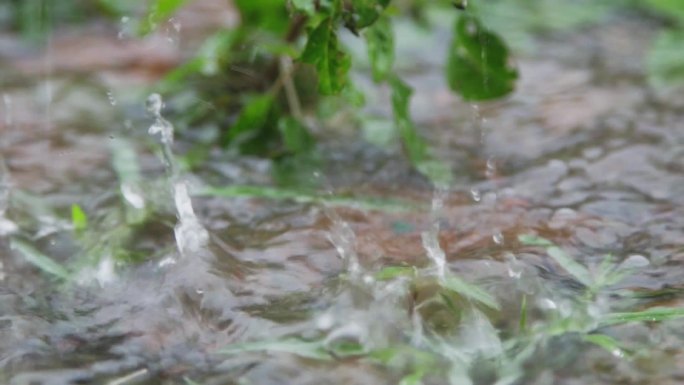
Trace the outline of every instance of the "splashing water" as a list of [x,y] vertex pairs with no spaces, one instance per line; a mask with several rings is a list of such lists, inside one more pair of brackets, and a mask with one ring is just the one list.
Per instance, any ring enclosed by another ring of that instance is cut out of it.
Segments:
[[155,120],[148,130],[150,135],[160,134],[161,138],[164,163],[170,178],[171,187],[178,218],[178,222],[174,229],[178,250],[183,256],[193,252],[197,252],[207,244],[209,237],[207,230],[202,226],[194,211],[188,189],[187,182],[181,179],[172,149],[174,134],[172,124],[162,117],[161,112],[163,105],[162,97],[156,93],[149,96],[146,103],[147,108]]
[[328,237],[329,240],[337,250],[339,256],[342,258],[346,265],[346,270],[353,276],[359,276],[362,270],[359,261],[355,246],[356,244],[356,238],[355,234],[349,225],[336,213],[330,209],[326,209],[326,216],[332,221],[332,225]]
[[174,232],[178,248],[182,255],[199,250],[207,244],[209,235],[205,228],[202,226],[193,210],[191,199],[188,192],[188,188],[186,183],[182,181],[176,181],[173,186],[173,193],[178,215],[179,221],[175,227]]
[[[5,146],[4,140],[0,139],[0,236],[5,236],[16,232],[18,229],[17,225],[13,222],[6,218],[5,214],[8,208],[11,185],[9,170],[6,165],[3,155]],[[3,94],[3,100],[5,116],[5,127],[8,131],[13,124],[12,107],[12,101],[10,96],[6,94]],[[0,135],[1,139],[5,135]]]
[[444,207],[444,200],[448,190],[444,188],[436,188],[433,196],[430,215],[431,217],[431,226],[429,230],[422,233],[421,235],[423,248],[427,251],[428,256],[435,266],[439,279],[444,280],[446,273],[446,257],[444,252],[439,243],[439,238],[438,238],[440,230],[439,216]]

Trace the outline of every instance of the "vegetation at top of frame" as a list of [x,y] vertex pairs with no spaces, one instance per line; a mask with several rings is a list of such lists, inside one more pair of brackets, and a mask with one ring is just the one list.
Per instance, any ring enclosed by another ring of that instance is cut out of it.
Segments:
[[[239,27],[218,32],[204,42],[196,57],[167,76],[162,85],[162,91],[175,96],[170,102],[180,112],[173,118],[179,127],[203,132],[194,136],[199,150],[194,153],[193,162],[200,162],[208,146],[219,146],[229,151],[266,157],[277,160],[275,170],[305,169],[321,159],[316,152],[316,134],[322,126],[340,125],[357,126],[369,123],[364,113],[365,97],[350,76],[357,71],[365,71],[378,86],[390,88],[393,117],[381,117],[393,126],[394,136],[400,139],[404,153],[416,169],[437,183],[448,183],[451,177],[448,165],[436,158],[431,148],[409,115],[412,89],[403,79],[398,64],[411,58],[398,57],[394,47],[406,36],[396,35],[397,20],[414,20],[417,29],[433,20],[429,15],[438,10],[442,20],[453,19],[451,40],[443,67],[445,84],[465,101],[478,102],[504,97],[514,91],[518,74],[508,44],[518,47],[537,31],[550,29],[563,30],[600,21],[611,11],[621,8],[642,9],[665,19],[670,26],[656,42],[648,60],[649,78],[654,86],[663,86],[673,79],[682,78],[683,61],[677,54],[680,13],[669,0],[653,0],[636,3],[630,0],[565,2],[558,0],[469,1],[377,0],[234,0],[241,19]],[[192,0],[155,0],[150,7],[151,14],[168,16],[176,9]],[[345,45],[356,40],[367,49],[363,55]]]

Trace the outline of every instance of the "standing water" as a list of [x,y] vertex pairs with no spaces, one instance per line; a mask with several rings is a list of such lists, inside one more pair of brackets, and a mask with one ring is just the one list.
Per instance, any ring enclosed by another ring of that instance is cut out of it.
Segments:
[[[0,384],[260,384],[418,384],[429,385],[606,384],[655,385],[680,383],[684,373],[682,324],[684,219],[682,106],[651,88],[641,63],[661,22],[636,13],[617,13],[600,23],[541,36],[512,34],[511,40],[524,47],[518,57],[521,81],[509,99],[477,105],[475,121],[471,107],[448,92],[436,53],[449,44],[446,24],[433,36],[396,22],[398,54],[412,59],[396,63],[401,75],[415,88],[412,107],[420,133],[442,150],[439,158],[455,167],[451,188],[432,190],[401,153],[389,134],[371,144],[358,138],[341,137],[337,119],[332,134],[320,127],[321,167],[333,188],[321,195],[275,184],[281,163],[202,147],[204,158],[191,172],[181,168],[177,153],[212,137],[204,122],[173,133],[194,111],[179,101],[198,97],[193,93],[168,101],[181,116],[162,116],[164,101],[154,93],[146,105],[153,120],[148,133],[159,137],[165,176],[158,177],[159,159],[129,143],[150,140],[144,133],[126,129],[114,140],[107,139],[113,127],[136,125],[138,100],[130,96],[140,79],[170,67],[165,50],[191,42],[185,34],[214,12],[204,13],[198,24],[173,17],[159,46],[137,46],[135,16],[121,18],[120,36],[97,36],[98,31],[53,37],[50,110],[45,111],[34,99],[44,91],[25,60],[31,49],[8,56],[5,39],[0,45],[0,68],[19,80],[3,83],[4,125],[0,139],[0,304]],[[514,3],[493,2],[503,16],[502,27],[527,20],[509,16]],[[557,0],[547,0],[577,18],[587,17],[585,8]],[[369,95],[368,113],[382,115],[384,93]],[[90,46],[124,55],[102,58],[84,49]],[[85,274],[104,285],[71,285]],[[353,78],[360,85],[373,83],[362,68]],[[178,253],[182,256],[173,267],[158,268]],[[190,181],[213,188],[195,194]],[[491,55],[481,58],[484,66],[496,60]],[[41,71],[46,58],[34,58]],[[46,118],[55,129],[43,130]],[[302,100],[300,114],[310,108]],[[422,208],[431,201],[430,215]]]

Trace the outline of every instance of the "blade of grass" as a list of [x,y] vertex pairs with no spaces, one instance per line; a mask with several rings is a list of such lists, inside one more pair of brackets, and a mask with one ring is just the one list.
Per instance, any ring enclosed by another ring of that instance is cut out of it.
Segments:
[[67,269],[49,257],[43,254],[32,246],[25,242],[15,238],[11,240],[11,248],[17,250],[22,254],[23,254],[27,261],[47,273],[56,277],[66,280],[70,279],[71,274]]
[[519,326],[519,332],[522,333],[526,332],[527,328],[527,295],[523,295],[521,305],[520,311]]
[[684,318],[684,308],[671,308],[655,307],[646,310],[633,312],[621,312],[608,314],[601,322],[600,327],[635,322],[658,322],[675,319]]
[[420,209],[421,205],[412,202],[394,199],[368,197],[338,196],[328,196],[320,195],[314,192],[310,192],[292,189],[263,186],[239,185],[221,187],[212,187],[201,190],[195,195],[202,196],[209,196],[235,198],[236,197],[245,197],[260,198],[278,200],[291,200],[301,203],[322,202],[327,203],[332,205],[358,207],[364,209],[395,212],[400,211],[408,211]]
[[71,212],[72,224],[75,231],[82,231],[86,229],[88,225],[88,222],[86,214],[78,204],[72,204],[71,208]]
[[492,309],[499,310],[500,308],[499,304],[493,296],[484,290],[475,285],[469,283],[455,276],[449,276],[443,280],[442,285],[445,288],[465,297],[480,303]]
[[329,360],[333,358],[325,349],[322,342],[318,341],[307,341],[291,338],[289,339],[270,341],[262,341],[233,344],[219,351],[219,353],[228,354],[235,354],[247,352],[278,352],[291,353],[302,357],[320,360]]
[[588,342],[598,346],[604,349],[612,354],[622,355],[629,354],[628,350],[622,347],[622,344],[614,338],[604,334],[588,334],[583,337],[584,340]]

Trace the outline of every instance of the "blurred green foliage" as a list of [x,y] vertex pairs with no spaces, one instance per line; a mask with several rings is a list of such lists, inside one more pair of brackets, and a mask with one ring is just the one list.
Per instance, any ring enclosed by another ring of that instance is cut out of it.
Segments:
[[[659,20],[662,27],[646,60],[650,84],[657,88],[667,88],[684,82],[684,58],[681,41],[684,34],[684,8],[679,0],[493,0],[489,1],[409,0],[232,0],[242,22],[236,28],[217,31],[200,46],[195,57],[166,76],[157,89],[170,97],[170,103],[179,112],[174,118],[176,126],[204,132],[196,146],[205,148],[220,146],[226,150],[272,158],[280,162],[273,170],[290,170],[319,161],[313,128],[339,123],[341,115],[345,125],[369,126],[364,133],[381,132],[381,139],[368,138],[375,143],[387,143],[398,137],[407,157],[417,169],[435,182],[448,183],[449,167],[436,159],[410,115],[412,89],[401,77],[410,58],[397,57],[396,45],[417,38],[408,35],[433,23],[454,23],[444,67],[445,84],[465,101],[477,102],[504,97],[514,91],[518,74],[508,45],[518,50],[533,49],[532,41],[540,32],[565,31],[599,22],[615,11],[635,12]],[[44,40],[54,26],[62,23],[87,21],[95,17],[140,16],[136,23],[138,32],[144,35],[166,22],[179,9],[193,0],[76,0],[61,2],[46,0],[12,0],[0,6],[0,14],[10,20],[9,27],[22,32],[27,39],[37,42]],[[365,72],[376,85],[390,89],[392,117],[363,115],[365,98],[353,76]],[[417,29],[397,35],[398,22],[405,23],[411,20]],[[372,128],[393,123],[393,127],[379,131]],[[366,50],[354,49],[357,43]]]

